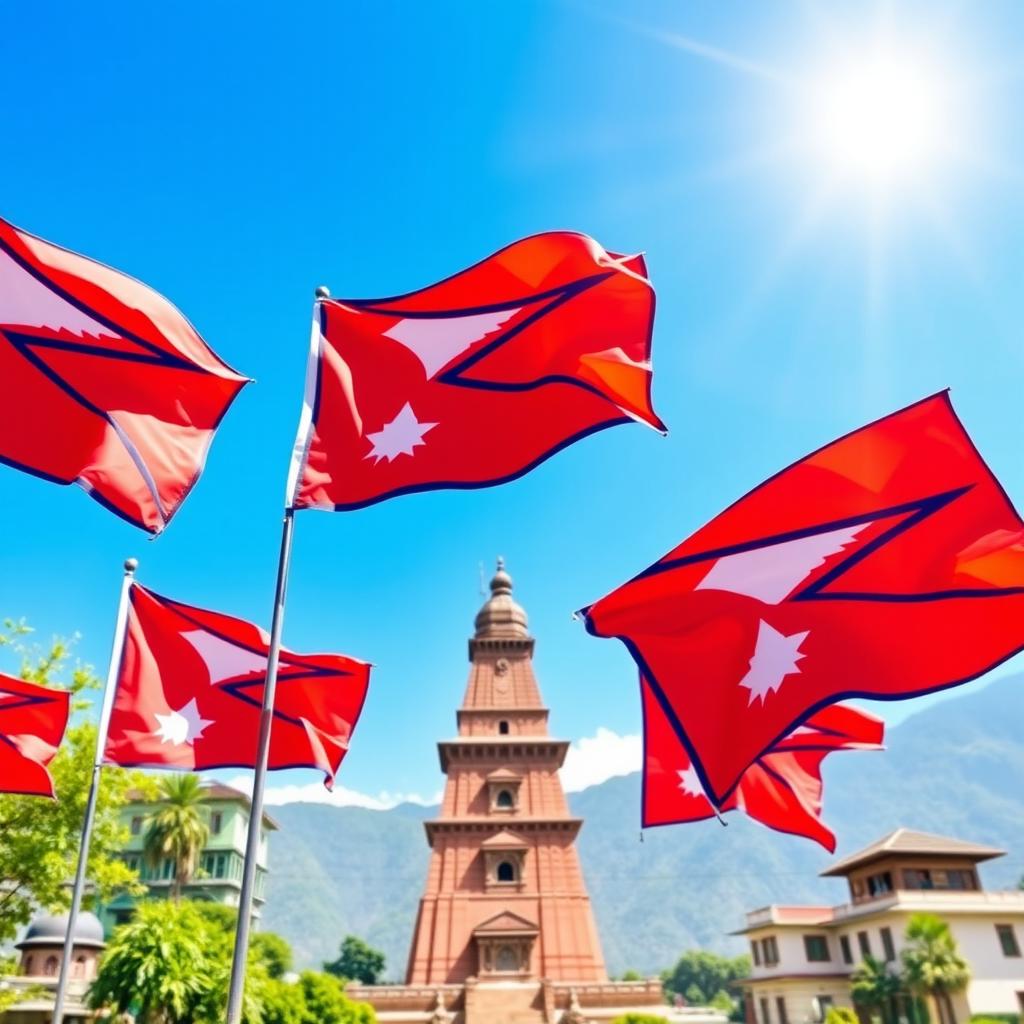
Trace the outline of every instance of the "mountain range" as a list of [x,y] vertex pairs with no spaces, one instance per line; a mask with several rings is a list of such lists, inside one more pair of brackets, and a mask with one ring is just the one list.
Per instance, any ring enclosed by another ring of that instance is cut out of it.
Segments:
[[[629,967],[650,974],[672,964],[685,949],[705,948],[727,953],[742,952],[742,942],[728,934],[742,925],[745,911],[774,902],[842,903],[847,899],[843,882],[818,878],[831,859],[825,851],[807,841],[769,831],[737,814],[728,815],[726,828],[715,821],[640,831],[640,774],[614,778],[570,796],[571,810],[585,819],[578,844],[609,971],[617,975]],[[848,853],[901,826],[992,844],[1008,851],[1008,855],[982,867],[983,883],[991,888],[1014,887],[1024,874],[1024,675],[1013,675],[924,709],[890,730],[885,753],[847,753],[832,757],[826,765],[826,819],[839,837],[839,855]],[[271,869],[263,926],[291,941],[300,967],[335,958],[342,937],[355,933],[386,953],[388,978],[401,980],[429,854],[422,823],[437,810],[406,804],[384,811],[299,802],[270,809],[281,827],[271,840]]]

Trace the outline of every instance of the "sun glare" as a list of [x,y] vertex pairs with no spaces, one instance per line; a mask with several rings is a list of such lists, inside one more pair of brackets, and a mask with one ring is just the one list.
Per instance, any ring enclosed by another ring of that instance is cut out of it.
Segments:
[[808,83],[807,131],[812,148],[834,176],[875,186],[903,183],[934,171],[941,160],[952,109],[941,78],[922,62],[905,57],[878,53],[830,69]]

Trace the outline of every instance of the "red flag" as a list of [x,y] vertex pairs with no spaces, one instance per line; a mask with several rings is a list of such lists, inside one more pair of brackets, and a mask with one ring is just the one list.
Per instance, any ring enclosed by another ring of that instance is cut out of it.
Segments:
[[0,222],[0,461],[60,484],[78,483],[99,502],[131,522],[153,533],[161,531],[199,478],[216,427],[246,380],[218,359],[184,317],[163,296],[122,273]]
[[[823,759],[836,750],[883,750],[884,723],[874,716],[845,705],[833,705],[823,709],[747,768],[733,792],[722,804],[721,811],[740,810],[771,829],[812,839],[833,853],[836,838],[821,819],[823,789],[821,767]],[[644,717],[643,827],[703,820],[716,815],[690,759],[646,679],[641,681]]]
[[787,468],[740,500],[641,574],[584,611],[590,633],[622,638],[651,684],[691,757],[706,794],[720,807],[749,765],[822,707],[848,697],[901,699],[968,682],[1024,648],[1024,525],[974,447],[943,392],[856,431]]
[[[111,764],[190,770],[254,766],[269,643],[268,633],[256,626],[230,616],[177,603],[135,584],[131,587],[126,640],[104,759]],[[270,769],[306,767],[323,770],[328,789],[347,750],[366,695],[370,665],[341,655],[299,655],[281,650],[269,760]]]
[[70,693],[64,690],[52,689],[0,674],[0,792],[52,796],[54,792],[52,779],[46,767],[56,754],[65,732],[70,711]]
[[505,482],[526,473],[554,452],[595,431],[634,419],[664,430],[650,403],[650,352],[655,298],[642,257],[610,254],[585,235],[557,231],[521,240],[448,280],[407,295],[377,300],[320,300],[314,324],[306,400],[295,449],[288,499],[296,508],[354,509],[403,493],[445,488],[476,488]]

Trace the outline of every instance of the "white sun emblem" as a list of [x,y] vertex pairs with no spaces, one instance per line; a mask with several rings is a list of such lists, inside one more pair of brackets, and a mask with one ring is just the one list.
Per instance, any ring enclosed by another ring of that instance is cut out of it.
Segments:
[[169,714],[155,714],[159,726],[153,733],[160,736],[162,743],[172,743],[177,746],[184,744],[192,745],[195,739],[202,738],[205,729],[208,725],[213,724],[213,720],[207,720],[201,717],[195,699],[193,697],[186,705],[177,710],[171,709]]
[[739,684],[750,691],[748,705],[758,700],[765,702],[768,695],[780,689],[786,676],[800,672],[797,662],[806,656],[798,650],[810,631],[805,631],[786,636],[761,619],[754,652],[750,660],[749,669]]
[[697,797],[701,797],[705,796],[704,790],[695,767],[692,764],[684,770],[676,770],[679,777],[679,789],[688,796]]
[[400,454],[413,455],[415,447],[425,444],[423,436],[439,424],[435,423],[419,422],[408,401],[391,422],[385,423],[380,431],[368,433],[366,436],[372,445],[371,451],[363,458],[373,458],[376,464],[385,459],[390,463]]

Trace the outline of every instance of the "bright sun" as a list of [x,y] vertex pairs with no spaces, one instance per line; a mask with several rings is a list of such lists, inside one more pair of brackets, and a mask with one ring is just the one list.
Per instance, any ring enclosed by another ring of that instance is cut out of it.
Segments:
[[951,110],[941,77],[925,64],[909,57],[878,53],[832,67],[813,77],[808,86],[805,129],[811,146],[835,178],[877,187],[905,184],[935,170],[942,157]]

